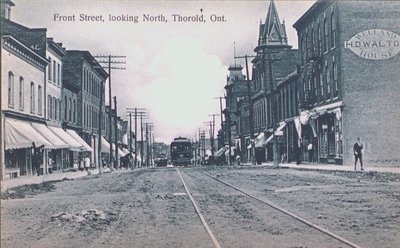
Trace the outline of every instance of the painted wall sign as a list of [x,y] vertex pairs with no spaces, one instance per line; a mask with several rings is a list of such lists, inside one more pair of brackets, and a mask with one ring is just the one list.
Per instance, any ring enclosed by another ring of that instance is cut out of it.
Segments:
[[359,33],[354,36],[349,40],[344,42],[345,48],[349,49],[353,52],[360,57],[367,59],[374,60],[382,60],[391,58],[397,55],[400,51],[400,36],[393,32],[387,30],[379,29],[369,29],[371,30],[366,30]]

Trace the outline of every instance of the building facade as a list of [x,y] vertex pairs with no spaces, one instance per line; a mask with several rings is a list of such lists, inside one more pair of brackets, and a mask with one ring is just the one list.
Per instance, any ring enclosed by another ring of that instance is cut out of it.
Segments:
[[260,24],[259,31],[258,46],[254,49],[256,56],[252,61],[253,65],[252,80],[253,91],[252,100],[254,132],[254,136],[257,137],[255,141],[255,155],[258,163],[272,159],[272,143],[268,138],[276,128],[283,128],[281,121],[289,115],[285,112],[279,112],[287,109],[281,105],[286,103],[289,98],[287,96],[288,92],[284,90],[282,95],[278,92],[277,87],[278,82],[285,78],[291,73],[296,70],[298,61],[298,50],[288,45],[285,24],[280,22],[277,10],[274,1],[271,0],[265,22]]
[[363,156],[364,162],[370,164],[397,164],[399,159],[398,133],[400,129],[400,118],[399,103],[396,99],[399,94],[399,76],[398,71],[400,60],[398,53],[400,49],[399,39],[400,27],[396,13],[400,6],[400,2],[366,1],[361,4],[357,2],[348,1],[317,1],[294,25],[298,33],[300,53],[300,98],[302,113],[298,118],[303,120],[301,127],[308,130],[300,136],[303,140],[307,139],[314,144],[317,160],[321,162],[350,164],[354,163],[353,146],[359,136],[364,145]]
[[[98,141],[99,137],[100,109],[105,110],[105,94],[104,90],[105,86],[105,81],[108,77],[107,73],[99,64],[91,54],[90,52],[77,50],[68,50],[66,55],[63,60],[63,77],[73,85],[79,88],[79,92],[77,96],[77,101],[75,104],[72,99],[68,99],[68,105],[72,107],[73,116],[70,115],[71,111],[68,114],[68,120],[72,119],[76,116],[76,123],[79,128],[78,133],[82,138],[92,149],[92,151],[98,151]],[[97,152],[91,152],[91,162],[98,165],[101,158],[100,159]],[[104,130],[104,125],[102,125],[102,130]],[[73,110],[76,106],[76,111]]]

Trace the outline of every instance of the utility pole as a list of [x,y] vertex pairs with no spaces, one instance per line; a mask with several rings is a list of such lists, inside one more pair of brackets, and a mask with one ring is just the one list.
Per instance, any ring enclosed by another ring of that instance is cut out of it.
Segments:
[[114,122],[115,136],[115,161],[114,166],[118,171],[119,167],[118,149],[118,127],[117,110],[117,103],[116,96],[113,97],[114,102],[115,116]]
[[246,71],[247,87],[248,98],[249,110],[250,128],[251,135],[250,133],[251,140],[252,164],[254,165],[256,164],[255,157],[255,152],[254,133],[253,114],[253,107],[251,97],[251,91],[250,87],[251,81],[249,77],[248,61],[247,56],[246,54],[245,56]]
[[[97,59],[101,59],[103,60],[98,60],[98,63],[103,64],[103,68],[108,68],[108,70],[109,78],[108,76],[109,82],[108,92],[109,94],[109,106],[110,110],[109,119],[109,125],[110,154],[110,161],[109,159],[110,165],[110,169],[112,170],[113,159],[112,150],[112,138],[111,140],[112,134],[112,127],[111,122],[112,124],[111,109],[112,96],[111,85],[111,70],[126,70],[126,68],[124,67],[118,67],[113,65],[118,64],[126,64],[126,62],[124,61],[117,61],[114,59],[125,59],[126,57],[127,56],[113,55],[96,55],[98,56],[93,56]],[[117,143],[116,146],[117,148]]]
[[103,86],[105,83],[105,81],[100,83],[100,89],[99,114],[98,135],[98,155],[99,173],[102,174],[103,174],[103,167],[101,150],[102,144],[102,126],[103,114],[102,116],[103,110],[102,111],[103,103],[103,98],[104,90]]
[[138,150],[137,144],[138,136],[137,129],[138,125],[137,120],[139,116],[145,116],[146,112],[142,111],[146,109],[142,108],[139,108],[135,107],[136,108],[127,108],[127,112],[132,113],[134,113],[135,119],[134,126],[135,124],[135,132],[134,130],[135,140],[134,144],[135,152],[134,165],[135,167],[138,166],[137,156]]
[[213,117],[211,129],[211,144],[212,156],[214,157],[215,144],[214,144],[215,124],[215,116],[217,116],[220,114],[212,114],[208,116],[212,116]]
[[223,121],[223,114],[222,103],[222,99],[225,99],[225,97],[216,97],[213,99],[219,99],[220,105],[220,115],[221,125],[222,141],[221,139],[223,146],[225,146],[225,137]]
[[[269,81],[271,96],[271,104],[272,114],[271,119],[273,127],[273,150],[274,162],[274,166],[278,167],[279,165],[279,153],[278,148],[277,137],[275,133],[276,131],[276,116],[277,108],[276,110],[275,92],[275,88],[273,80],[272,69],[272,64],[273,60],[271,58],[270,50],[265,45],[265,47],[267,51],[267,56],[269,75]],[[263,62],[264,60],[264,53],[263,55]]]

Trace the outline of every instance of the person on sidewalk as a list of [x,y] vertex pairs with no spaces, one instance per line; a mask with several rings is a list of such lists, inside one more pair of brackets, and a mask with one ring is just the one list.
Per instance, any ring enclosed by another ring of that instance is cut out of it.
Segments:
[[32,160],[32,165],[33,173],[37,172],[36,173],[37,176],[40,176],[40,167],[42,163],[43,153],[44,144],[38,147],[37,148],[35,142],[32,142],[33,153]]
[[313,162],[313,144],[311,142],[311,140],[307,147],[309,158],[309,162]]
[[86,155],[84,162],[84,166],[86,171],[88,171],[90,167],[91,161],[89,155]]
[[360,161],[361,169],[361,170],[365,170],[363,169],[362,154],[363,144],[360,142],[360,138],[357,138],[357,142],[354,144],[353,149],[354,154],[355,158],[354,166],[354,170],[356,170],[356,165],[358,160]]

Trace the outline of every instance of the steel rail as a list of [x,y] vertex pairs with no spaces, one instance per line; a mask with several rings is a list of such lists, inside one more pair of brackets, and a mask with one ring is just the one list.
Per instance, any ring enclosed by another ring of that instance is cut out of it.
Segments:
[[325,229],[317,225],[310,222],[305,219],[294,214],[276,205],[270,201],[262,199],[251,194],[247,192],[246,191],[226,182],[219,179],[207,173],[203,172],[200,172],[207,176],[219,182],[240,192],[271,207],[307,225],[341,242],[346,244],[351,247],[356,248],[361,248],[361,247],[344,238]]
[[205,219],[201,213],[200,210],[191,194],[178,168],[176,168],[176,170],[178,173],[186,192],[190,199],[194,207],[196,212],[200,219],[203,225],[213,242],[216,248],[221,248],[221,247],[218,241],[208,225]]

